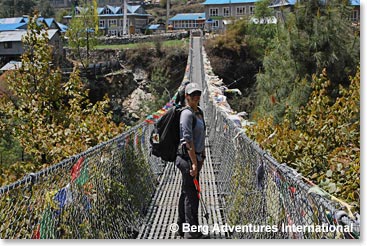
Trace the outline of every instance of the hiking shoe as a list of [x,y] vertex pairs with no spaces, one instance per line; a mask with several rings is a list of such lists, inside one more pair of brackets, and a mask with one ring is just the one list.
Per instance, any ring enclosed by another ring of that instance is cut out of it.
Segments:
[[199,237],[196,239],[210,239],[210,238],[209,234],[202,234],[202,232],[200,236],[199,234]]
[[184,232],[183,232],[178,231],[174,233],[174,238],[176,238],[183,239],[184,237]]
[[185,235],[185,239],[210,239],[210,238],[209,234],[206,235],[200,232],[196,232],[198,233],[186,233]]

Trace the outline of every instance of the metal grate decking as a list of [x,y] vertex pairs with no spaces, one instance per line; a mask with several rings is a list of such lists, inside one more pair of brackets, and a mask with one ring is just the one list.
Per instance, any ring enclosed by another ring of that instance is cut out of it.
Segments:
[[[172,223],[176,223],[178,218],[178,202],[180,194],[181,184],[181,176],[180,172],[173,163],[168,163],[165,168],[164,172],[161,177],[159,186],[153,198],[147,213],[146,220],[139,233],[137,239],[177,239],[176,235],[171,231],[169,227]],[[223,226],[223,220],[219,205],[219,200],[217,194],[217,189],[212,165],[211,161],[210,152],[207,147],[207,161],[205,162],[200,174],[200,184],[202,191],[202,198],[203,198],[209,213],[209,218],[208,222],[203,216],[201,209],[201,203],[199,206],[199,225],[208,225],[211,239],[228,238],[223,232],[219,234],[216,230],[212,230],[215,225]]]

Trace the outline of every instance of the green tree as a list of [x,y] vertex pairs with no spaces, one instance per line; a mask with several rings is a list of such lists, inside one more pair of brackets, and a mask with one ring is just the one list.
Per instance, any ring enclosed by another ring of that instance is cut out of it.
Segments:
[[[255,111],[251,115],[255,118],[259,115],[265,115],[274,117],[275,123],[279,122],[284,114],[286,107],[292,107],[292,109],[297,110],[301,103],[304,103],[307,99],[309,95],[305,92],[306,87],[302,88],[298,85],[308,85],[303,83],[304,81],[299,77],[300,75],[297,70],[297,64],[292,55],[288,45],[289,43],[289,34],[283,30],[279,30],[277,38],[275,48],[270,50],[265,56],[262,64],[265,71],[257,74],[256,79],[257,103]],[[300,89],[304,92],[304,97],[298,98],[294,101],[291,101],[292,93],[300,92],[295,88]]]
[[17,141],[12,137],[10,128],[9,130],[4,132],[3,136],[0,137],[0,166],[5,168],[12,164],[13,163],[21,160],[22,158],[22,149],[19,145]]
[[[2,115],[0,129],[2,134],[11,129],[12,136],[16,139],[27,154],[31,155],[33,161],[27,170],[19,170],[18,177],[30,170],[34,170],[57,162],[67,157],[83,151],[90,147],[115,136],[123,130],[121,126],[116,126],[111,119],[111,114],[106,112],[109,106],[109,99],[93,104],[89,102],[87,89],[86,91],[76,68],[68,81],[62,83],[61,72],[52,66],[51,48],[48,43],[47,32],[36,24],[36,16],[30,19],[27,35],[22,39],[26,51],[22,56],[22,67],[8,75],[7,80],[9,92],[0,98],[0,115]],[[20,162],[13,165],[19,167]]]
[[168,76],[168,71],[161,67],[158,66],[153,69],[151,76],[151,80],[148,86],[149,91],[155,100],[150,101],[146,101],[142,103],[141,111],[145,114],[149,114],[159,109],[167,103],[172,97],[174,92],[169,88],[172,86],[172,82],[170,76]]
[[[246,27],[246,35],[247,33],[246,40],[247,44],[249,45],[254,56],[258,56],[260,60],[263,58],[268,47],[276,34],[277,30],[277,25],[268,23],[260,23],[260,21],[257,23],[250,21]],[[254,18],[257,18],[258,20],[266,20],[275,16],[273,9],[268,7],[272,2],[269,0],[262,0],[255,3],[255,11]]]
[[356,72],[355,68],[359,63],[359,37],[353,28],[349,19],[351,14],[351,8],[348,1],[340,0],[335,0],[327,1],[326,5],[323,1],[312,0],[303,2],[296,6],[294,14],[295,23],[295,29],[290,29],[290,46],[292,54],[300,65],[298,69],[301,73],[307,73],[310,75],[314,73],[320,74],[325,67],[328,71],[331,82],[337,91],[339,82],[346,86],[349,82],[348,77]]
[[348,76],[355,73],[355,68],[359,63],[359,38],[348,19],[350,15],[350,10],[342,0],[335,0],[324,2],[314,0],[301,2],[296,5],[294,13],[284,13],[284,22],[279,23],[277,34],[273,40],[264,58],[262,71],[257,76],[257,86],[258,100],[256,109],[253,115],[274,115],[275,122],[279,122],[283,116],[286,108],[291,107],[295,113],[299,106],[305,104],[310,93],[310,85],[303,81],[310,81],[311,74],[320,74],[325,67],[329,73],[331,84],[329,90],[336,95],[339,84],[348,85]]
[[88,2],[84,0],[79,2],[79,9],[80,13],[76,15],[73,11],[73,16],[70,22],[68,30],[66,33],[66,36],[68,40],[68,44],[71,49],[72,53],[82,65],[85,70],[90,62],[89,52],[94,49],[97,43],[98,25],[97,1],[93,0],[93,2]]

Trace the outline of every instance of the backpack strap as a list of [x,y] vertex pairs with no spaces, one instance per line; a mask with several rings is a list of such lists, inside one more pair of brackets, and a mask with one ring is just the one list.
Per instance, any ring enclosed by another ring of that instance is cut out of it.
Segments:
[[206,130],[206,126],[204,118],[204,114],[203,111],[199,105],[198,107],[199,113],[200,113],[203,119],[204,129],[205,130]]
[[[186,109],[190,110],[194,116],[193,119],[193,124],[192,128],[194,129],[196,125],[197,119],[195,115],[195,113],[191,107],[190,106],[186,106],[182,108],[182,111]],[[204,115],[202,110],[198,105],[199,115],[200,113],[203,118],[204,128],[204,130],[206,130],[206,126],[204,118]]]
[[[183,107],[181,112],[187,109],[192,112],[193,115],[195,115],[195,113],[190,106],[186,106],[184,107]],[[196,119],[197,121],[196,117],[193,117],[193,120],[192,129],[194,129],[196,125]]]

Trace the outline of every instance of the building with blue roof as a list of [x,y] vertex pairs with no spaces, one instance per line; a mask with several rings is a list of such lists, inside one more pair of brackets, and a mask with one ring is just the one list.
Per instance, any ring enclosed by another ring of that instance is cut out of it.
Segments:
[[61,23],[56,22],[58,23],[57,24],[59,28],[61,33],[66,33],[66,32],[68,28],[69,27]]
[[162,32],[160,33],[165,32],[166,28],[165,29],[165,24],[161,23],[159,24],[154,24],[148,25],[147,30],[149,30],[151,32],[157,33]]
[[358,23],[359,25],[360,21],[360,0],[349,0],[350,5],[354,8],[353,9],[351,15],[351,19],[354,23]]
[[16,23],[12,24],[0,24],[0,32],[6,31],[10,31],[23,29],[27,29],[27,23]]
[[[222,31],[226,29],[226,25],[232,23],[233,20],[246,18],[251,19],[255,12],[255,5],[259,0],[206,0],[202,3],[204,6],[207,26],[209,26],[209,29]],[[298,2],[303,0],[273,0],[269,7],[271,7],[275,9],[276,16],[270,18],[274,18],[279,19],[280,15],[280,8],[284,9],[289,9],[290,12]],[[359,23],[360,19],[360,0],[349,0],[349,4],[354,7],[352,12],[351,21]]]
[[[61,8],[65,9],[66,8],[72,8],[76,1],[74,0],[49,0],[50,5],[54,8]],[[120,4],[118,3],[123,3],[123,0],[98,0],[97,3],[98,6],[113,5]],[[133,4],[135,5],[145,3],[143,2],[147,2],[143,0],[128,0],[127,3],[129,4]],[[151,0],[151,3],[155,3],[159,4],[159,1],[161,0]],[[89,1],[91,0],[87,0]]]
[[255,3],[261,0],[207,0],[201,4],[205,5],[204,6],[207,22],[209,25],[209,29],[216,30],[226,30],[226,25],[232,23],[232,19],[237,19],[250,18],[254,13],[255,7]]
[[[102,30],[105,35],[112,36],[123,36],[123,27],[124,9],[123,5],[121,6],[116,6],[106,5],[102,7],[98,7],[97,11],[99,19],[99,29]],[[145,11],[142,5],[131,5],[127,4],[127,22],[126,24],[130,34],[137,32],[139,33],[143,31],[149,23],[152,16]],[[80,7],[75,7],[76,17],[84,10]],[[63,17],[66,23],[69,23],[73,16],[69,15]]]
[[[0,32],[5,31],[11,31],[27,29],[27,26],[29,18],[27,17],[15,17],[13,18],[0,18]],[[40,17],[36,20],[38,25],[44,24],[49,29],[57,29],[62,33],[66,31],[67,27],[67,26],[63,25],[60,23],[56,22],[54,18],[48,18]]]
[[206,18],[205,13],[180,13],[182,14],[178,14],[168,20],[171,27],[176,30],[181,29],[183,29],[187,30],[192,29],[203,28],[205,23]]
[[360,6],[360,0],[349,0],[351,6]]
[[51,27],[57,27],[56,20],[55,22],[54,18],[44,18],[43,20],[46,25],[50,28]]
[[[27,30],[13,30],[11,31],[6,31],[0,32],[0,56],[15,58],[20,57],[24,51],[24,47],[22,39],[27,33]],[[53,54],[61,54],[63,46],[62,45],[62,39],[60,33],[58,29],[48,29],[47,33],[49,41],[49,45],[53,47]]]

